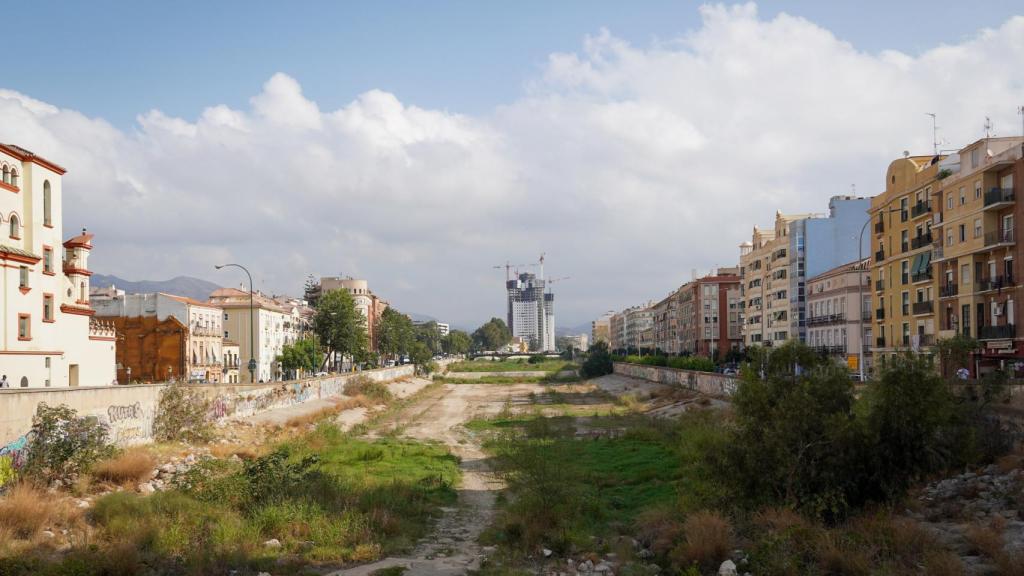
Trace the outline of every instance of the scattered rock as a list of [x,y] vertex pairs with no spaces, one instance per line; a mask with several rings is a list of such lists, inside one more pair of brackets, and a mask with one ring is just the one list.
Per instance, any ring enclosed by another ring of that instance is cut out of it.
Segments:
[[544,557],[546,558],[551,556],[552,554],[552,550],[543,547],[542,552]]
[[725,560],[720,566],[718,572],[718,576],[737,576],[736,564],[730,560]]
[[264,547],[274,549],[278,549],[282,547],[281,543],[277,538],[271,539],[264,542]]
[[46,537],[51,539],[55,537],[55,533],[50,530],[43,530],[42,535]]
[[151,494],[156,491],[151,482],[145,482],[138,485],[138,491],[142,494]]

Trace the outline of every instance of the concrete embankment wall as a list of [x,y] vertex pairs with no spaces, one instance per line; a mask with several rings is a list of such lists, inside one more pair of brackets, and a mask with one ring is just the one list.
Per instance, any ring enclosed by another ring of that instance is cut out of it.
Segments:
[[[109,427],[111,439],[120,446],[152,442],[152,427],[161,392],[167,384],[154,384],[50,389],[0,390],[0,456],[9,456],[17,466],[25,448],[33,416],[38,405],[45,403],[50,406],[67,405],[82,415],[93,415]],[[226,384],[189,386],[203,392],[211,400],[210,419],[241,418],[272,409],[342,395],[345,383],[353,377],[364,376],[376,381],[387,381],[415,375],[413,364],[303,380],[252,385]]]
[[715,396],[731,396],[735,391],[738,385],[738,378],[733,376],[726,376],[718,373],[694,371],[665,367],[642,365],[619,362],[614,362],[613,367],[614,373],[621,375],[688,389]]

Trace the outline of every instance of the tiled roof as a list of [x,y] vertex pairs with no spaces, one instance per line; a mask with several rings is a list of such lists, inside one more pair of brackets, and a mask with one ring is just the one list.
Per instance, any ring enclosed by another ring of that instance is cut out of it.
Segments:
[[6,253],[33,259],[40,260],[41,256],[35,254],[29,251],[14,247],[0,244],[0,252]]

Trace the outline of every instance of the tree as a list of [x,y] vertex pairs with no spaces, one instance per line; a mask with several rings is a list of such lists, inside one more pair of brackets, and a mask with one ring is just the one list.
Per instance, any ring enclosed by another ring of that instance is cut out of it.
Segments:
[[433,361],[433,354],[424,342],[412,342],[409,352],[411,362],[416,365],[419,370],[424,373],[431,373],[435,367]]
[[298,371],[313,372],[321,365],[322,359],[321,353],[317,350],[317,346],[314,340],[310,338],[301,338],[292,344],[285,344],[282,349],[282,353],[278,356],[277,361],[281,362],[283,369],[294,376],[298,376]]
[[366,320],[356,307],[353,300],[346,290],[333,290],[321,296],[314,319],[314,331],[327,353],[324,363],[336,354],[349,355],[358,360],[367,357],[368,343]]
[[475,331],[472,336],[474,346],[479,350],[497,350],[506,345],[511,341],[511,333],[505,322],[500,319],[495,317],[490,320]]
[[394,359],[399,355],[407,353],[413,340],[413,327],[410,317],[390,307],[385,309],[377,326],[376,336],[377,340],[377,350],[382,356]]
[[426,345],[433,355],[441,352],[441,336],[436,322],[430,321],[414,327],[414,332],[415,340]]
[[613,369],[612,362],[607,343],[603,341],[599,341],[591,345],[588,351],[587,356],[581,368],[581,375],[586,378],[593,378],[612,373]]
[[442,339],[442,346],[444,351],[449,354],[464,354],[468,352],[472,345],[472,339],[468,333],[460,330],[452,330],[449,334]]

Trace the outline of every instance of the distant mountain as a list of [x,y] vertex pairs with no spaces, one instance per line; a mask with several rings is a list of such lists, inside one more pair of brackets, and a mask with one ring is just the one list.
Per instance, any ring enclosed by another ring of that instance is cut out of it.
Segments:
[[179,276],[169,280],[157,281],[129,281],[112,275],[94,274],[90,280],[90,285],[94,287],[107,287],[113,285],[129,294],[140,293],[162,292],[187,297],[202,301],[208,300],[211,293],[222,286],[197,278],[186,276]]
[[437,318],[424,314],[411,312],[407,314],[413,322],[438,322]]
[[592,328],[591,323],[580,324],[575,326],[559,326],[556,321],[555,331],[557,336],[574,336],[582,334],[590,335]]

